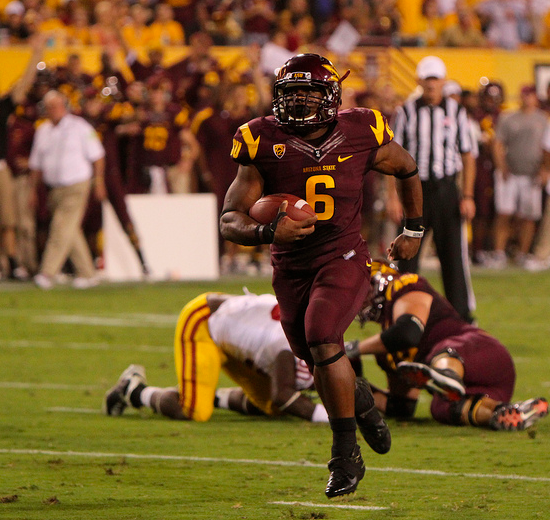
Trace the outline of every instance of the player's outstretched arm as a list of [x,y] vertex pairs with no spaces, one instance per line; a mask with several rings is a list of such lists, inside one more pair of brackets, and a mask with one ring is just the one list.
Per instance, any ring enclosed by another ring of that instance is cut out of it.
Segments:
[[379,148],[372,168],[381,173],[394,176],[397,181],[396,187],[405,215],[405,229],[403,234],[399,235],[391,245],[388,251],[388,255],[391,260],[410,259],[417,254],[423,233],[422,220],[422,189],[415,161],[406,150],[394,141]]

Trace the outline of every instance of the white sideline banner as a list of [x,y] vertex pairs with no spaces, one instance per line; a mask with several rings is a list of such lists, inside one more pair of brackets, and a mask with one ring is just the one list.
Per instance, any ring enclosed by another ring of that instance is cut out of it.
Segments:
[[[150,270],[149,279],[154,281],[173,280],[214,280],[219,278],[218,241],[218,221],[216,197],[212,194],[173,194],[161,195],[146,194],[125,196],[128,211],[140,241],[142,253]],[[104,201],[102,210],[103,216],[105,278],[110,281],[136,281],[144,279],[138,257],[122,227],[110,203]]]

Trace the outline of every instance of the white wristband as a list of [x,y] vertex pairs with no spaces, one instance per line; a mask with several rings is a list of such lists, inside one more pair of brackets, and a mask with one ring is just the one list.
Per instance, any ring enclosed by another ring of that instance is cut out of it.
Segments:
[[410,230],[406,228],[404,228],[402,234],[408,237],[417,238],[422,238],[424,235],[424,230],[416,231]]

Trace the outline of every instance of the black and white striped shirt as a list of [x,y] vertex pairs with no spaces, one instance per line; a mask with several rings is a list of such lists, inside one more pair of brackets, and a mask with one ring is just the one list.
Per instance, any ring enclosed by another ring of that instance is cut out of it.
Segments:
[[439,105],[430,106],[421,98],[406,101],[404,105],[398,108],[393,126],[396,142],[400,144],[412,155],[418,166],[420,179],[424,181],[441,179],[445,176],[453,176],[462,169],[462,162],[460,154],[472,151],[471,135],[466,110],[452,98],[444,98]]

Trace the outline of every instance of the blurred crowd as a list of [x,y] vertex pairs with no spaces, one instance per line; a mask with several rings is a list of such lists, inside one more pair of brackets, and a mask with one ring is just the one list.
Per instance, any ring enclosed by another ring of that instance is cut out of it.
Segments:
[[[105,149],[105,184],[108,198],[147,271],[137,234],[124,203],[125,194],[214,192],[221,210],[225,192],[238,170],[229,153],[235,131],[253,117],[271,114],[273,68],[264,52],[271,43],[288,54],[276,53],[275,62],[280,65],[292,54],[291,48],[327,53],[320,43],[304,47],[302,37],[314,39],[333,18],[355,20],[354,15],[367,5],[362,14],[380,13],[383,4],[393,14],[400,2],[311,2],[292,0],[281,5],[267,1],[229,2],[189,2],[182,6],[144,2],[129,6],[121,2],[99,2],[93,6],[93,17],[88,11],[92,6],[72,0],[53,6],[30,0],[17,8],[23,21],[32,10],[50,12],[50,31],[54,20],[65,35],[81,33],[68,31],[77,13],[85,10],[87,23],[81,27],[86,36],[82,43],[101,43],[101,71],[93,75],[83,69],[81,56],[76,51],[68,56],[67,62],[53,67],[39,60],[33,83],[8,120],[6,160],[14,179],[21,181],[30,175],[29,160],[35,132],[47,116],[42,98],[51,89],[63,94],[70,112],[85,119],[98,133]],[[530,214],[530,226],[524,226],[524,214],[510,215],[504,222],[495,211],[495,178],[506,168],[507,155],[495,157],[495,145],[510,146],[498,128],[507,96],[500,82],[482,78],[478,89],[466,90],[452,80],[446,86],[446,95],[456,96],[469,112],[473,138],[477,145],[476,217],[471,225],[471,261],[490,268],[501,268],[513,261],[530,270],[549,269],[550,247],[543,238],[550,235],[550,213],[547,209],[546,171],[550,146],[550,135],[536,141],[533,180],[541,196],[543,212]],[[39,185],[34,222],[16,222],[17,262],[1,260],[1,272],[4,277],[27,278],[37,273],[50,223],[46,186]],[[371,173],[364,187],[364,233],[370,243],[373,256],[383,255],[398,222],[391,222],[385,212],[386,188],[382,178]],[[352,71],[367,81],[361,91],[344,85],[342,109],[358,105],[378,109],[391,122],[403,100],[392,87],[364,70]],[[219,240],[221,273],[267,274],[270,269],[265,249],[248,250]],[[249,42],[239,48],[234,62],[222,65],[212,52],[215,43],[227,43],[211,25],[223,7],[227,16],[251,23],[236,24],[242,34],[232,42]],[[101,204],[91,196],[82,225],[97,268],[102,268],[102,235]],[[525,119],[546,120],[550,107],[548,101],[539,102],[534,87],[528,86],[522,91],[520,113],[529,105]],[[165,66],[164,43],[188,43],[188,54],[176,62]],[[147,33],[161,39],[147,40],[147,59],[143,60],[135,50]],[[527,6],[527,2],[476,2],[477,12],[491,4]],[[290,29],[306,18],[312,22],[296,30],[295,42],[290,46]],[[458,9],[462,2],[433,1],[439,8]],[[123,53],[127,71],[120,70],[114,57]],[[173,30],[153,31],[160,18]],[[138,16],[141,28],[121,21]],[[48,46],[49,33],[41,35],[44,47]],[[19,207],[24,208],[28,200],[19,195]],[[32,32],[20,30],[21,42]],[[20,2],[11,2],[5,9],[11,10]],[[309,37],[306,27],[318,28]],[[321,24],[316,18],[323,7],[323,15]],[[162,39],[170,32],[174,40]],[[274,25],[285,30],[272,32]],[[349,65],[337,62],[338,69]],[[265,24],[251,22],[265,19]],[[308,14],[299,17],[295,11]]]
[[487,46],[515,49],[526,46],[550,47],[550,0],[169,0],[162,2],[155,0],[0,0],[1,25],[0,30],[0,45],[23,43],[36,32],[47,32],[50,46],[77,45],[121,45],[119,35],[128,46],[151,46],[188,44],[193,34],[200,31],[208,34],[216,45],[247,45],[251,43],[265,44],[277,34],[283,46],[292,52],[305,45],[324,43],[341,23],[346,23],[346,30],[357,35],[357,41],[364,45],[403,45],[467,47],[482,47]]

